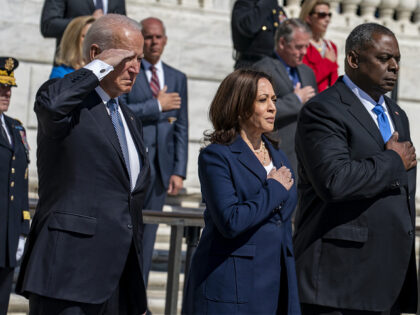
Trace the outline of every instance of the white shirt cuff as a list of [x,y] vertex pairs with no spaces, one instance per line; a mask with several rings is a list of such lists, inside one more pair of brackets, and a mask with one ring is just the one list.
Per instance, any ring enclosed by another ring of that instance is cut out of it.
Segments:
[[158,101],[160,100],[157,100],[159,111],[160,112],[162,112],[162,107],[160,102]]
[[98,59],[95,59],[88,64],[84,66],[84,68],[92,71],[98,79],[100,81],[107,75],[112,71],[114,70],[113,66],[110,65]]

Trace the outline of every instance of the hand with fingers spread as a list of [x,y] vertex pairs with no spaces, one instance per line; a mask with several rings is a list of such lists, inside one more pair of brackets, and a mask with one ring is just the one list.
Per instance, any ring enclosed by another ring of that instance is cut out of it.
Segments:
[[163,89],[159,91],[159,93],[157,97],[158,100],[161,105],[162,109],[163,112],[176,109],[179,109],[181,105],[181,98],[177,92],[167,93],[167,86],[165,85]]
[[303,104],[305,103],[311,98],[315,95],[315,91],[313,87],[311,86],[309,86],[301,87],[301,83],[299,81],[294,88],[294,93],[298,96]]
[[417,165],[415,149],[411,142],[407,141],[403,142],[398,142],[398,138],[399,136],[398,132],[394,132],[393,134],[384,147],[388,150],[394,150],[401,158],[403,162],[405,169],[408,170],[416,166]]
[[281,184],[288,190],[293,186],[294,180],[292,177],[291,170],[284,166],[280,167],[282,168],[277,169],[274,167],[267,176],[267,178],[271,178],[278,181]]

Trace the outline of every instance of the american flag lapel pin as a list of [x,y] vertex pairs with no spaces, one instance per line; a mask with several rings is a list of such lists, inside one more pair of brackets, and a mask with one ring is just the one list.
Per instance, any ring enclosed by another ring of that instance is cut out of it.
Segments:
[[399,115],[399,112],[397,111],[394,112],[396,113],[394,114]]

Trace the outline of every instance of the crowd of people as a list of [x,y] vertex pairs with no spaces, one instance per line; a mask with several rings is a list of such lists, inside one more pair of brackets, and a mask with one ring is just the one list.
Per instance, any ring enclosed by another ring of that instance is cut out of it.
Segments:
[[[416,153],[411,142],[408,119],[403,109],[385,95],[395,87],[401,59],[397,38],[390,29],[375,23],[366,23],[355,27],[346,38],[344,76],[338,76],[337,46],[324,37],[332,15],[328,0],[304,0],[299,18],[288,18],[276,0],[236,0],[232,12],[232,35],[236,70],[222,81],[210,105],[209,114],[213,129],[204,133],[205,146],[199,153],[198,168],[203,201],[205,226],[190,265],[183,301],[182,314],[214,314],[367,315],[415,313],[417,309],[417,281],[414,245],[415,215]],[[130,315],[149,314],[146,291],[152,258],[157,226],[143,224],[141,209],[162,210],[167,194],[178,195],[186,175],[188,148],[187,75],[160,60],[168,39],[163,20],[150,16],[139,23],[125,16],[125,1],[81,1],[45,0],[40,29],[44,36],[57,37],[57,48],[50,79],[39,88],[34,107],[38,121],[37,162],[39,181],[39,201],[29,230],[28,193],[29,148],[24,128],[20,122],[7,116],[18,61],[12,57],[0,57],[0,171],[2,175],[0,208],[0,315],[6,314],[15,267],[21,264],[15,292],[29,298],[29,315]]]

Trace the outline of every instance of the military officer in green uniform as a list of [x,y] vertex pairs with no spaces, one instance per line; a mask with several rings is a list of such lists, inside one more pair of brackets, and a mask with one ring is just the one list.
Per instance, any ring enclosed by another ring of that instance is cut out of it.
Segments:
[[25,129],[19,121],[5,115],[10,102],[12,87],[16,87],[14,72],[18,65],[18,61],[10,57],[0,57],[0,170],[0,315],[5,315],[7,311],[12,284],[14,268],[16,267],[22,254],[25,240],[25,236],[29,230],[29,225],[30,215],[28,209],[28,152],[29,148],[26,139]]
[[274,35],[279,25],[286,17],[284,10],[278,4],[277,0],[237,0],[233,6],[231,24],[233,45],[235,50],[234,57],[236,61],[235,65],[235,69],[252,66],[256,62],[266,56],[272,56],[274,49]]

